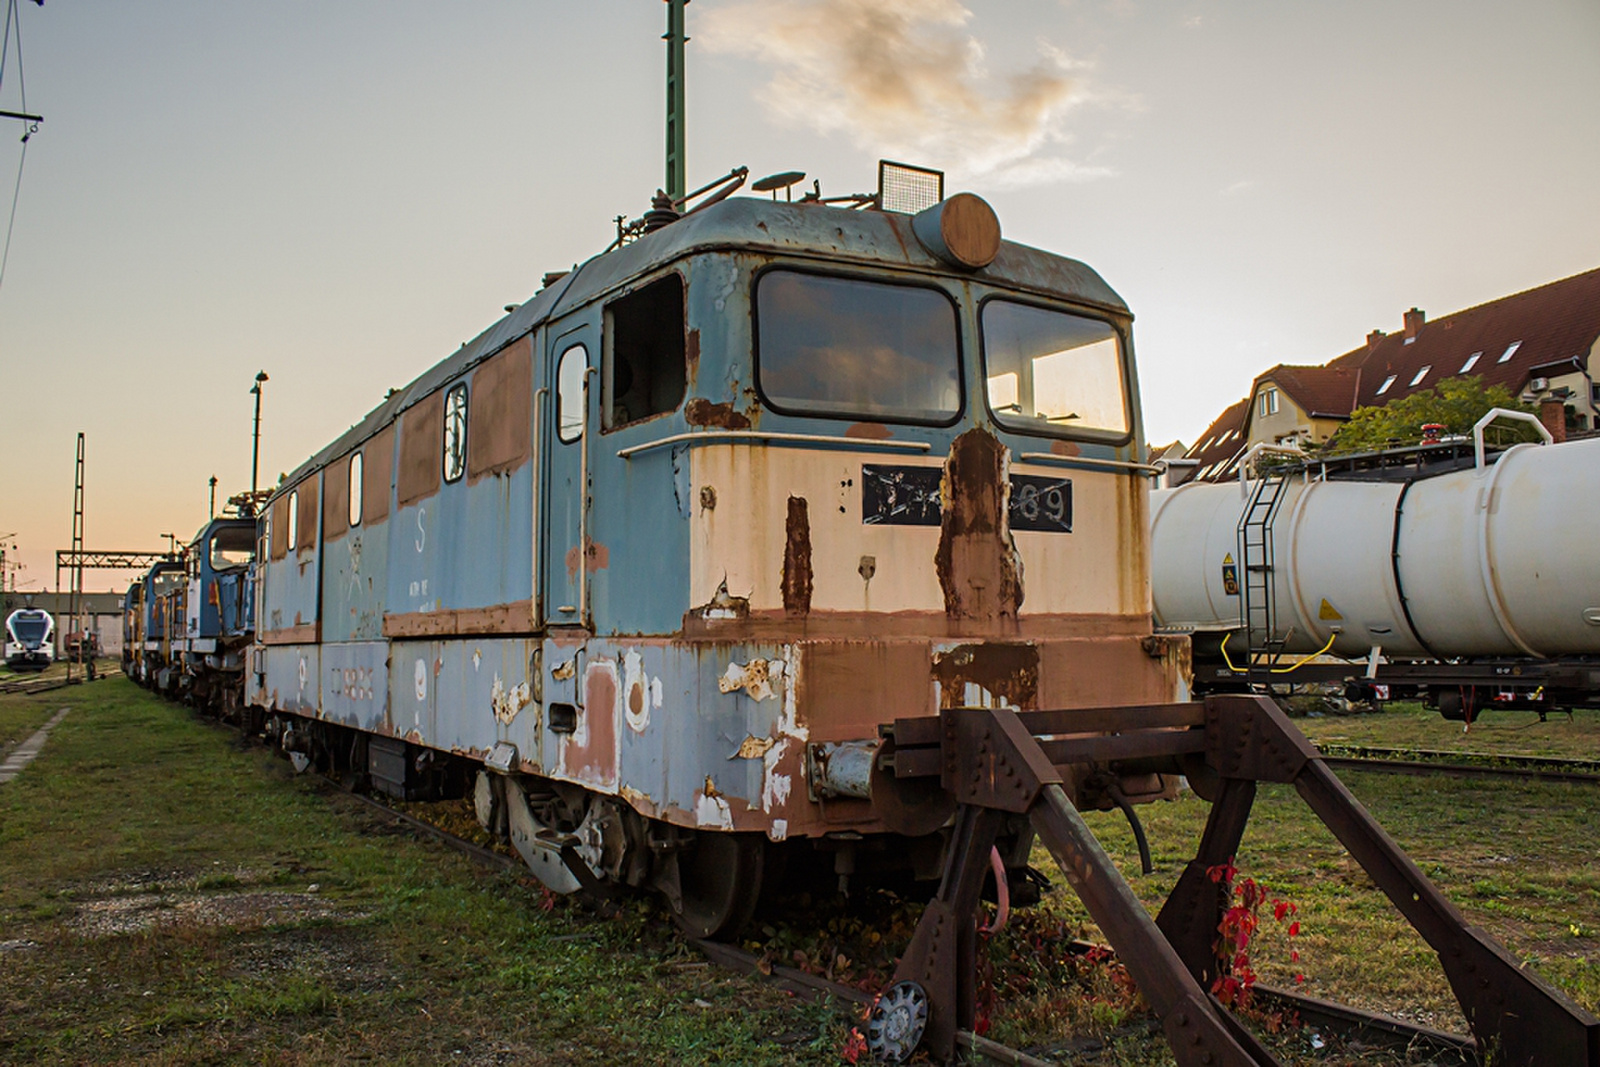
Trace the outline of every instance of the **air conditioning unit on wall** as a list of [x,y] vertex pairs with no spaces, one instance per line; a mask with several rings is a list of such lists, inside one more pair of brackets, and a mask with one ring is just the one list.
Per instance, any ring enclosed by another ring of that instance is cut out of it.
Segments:
[[1541,392],[1545,390],[1549,387],[1549,379],[1545,377],[1536,377],[1529,380],[1528,385],[1528,389],[1533,392]]

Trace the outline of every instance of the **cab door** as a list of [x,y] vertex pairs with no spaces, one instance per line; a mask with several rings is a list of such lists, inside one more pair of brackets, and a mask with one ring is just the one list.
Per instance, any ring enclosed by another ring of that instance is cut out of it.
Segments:
[[588,569],[584,564],[584,541],[593,539],[588,530],[588,456],[595,404],[591,395],[599,352],[599,330],[593,323],[554,331],[546,353],[547,365],[545,380],[552,383],[542,420],[540,451],[547,457],[543,517],[542,599],[547,627],[589,626]]

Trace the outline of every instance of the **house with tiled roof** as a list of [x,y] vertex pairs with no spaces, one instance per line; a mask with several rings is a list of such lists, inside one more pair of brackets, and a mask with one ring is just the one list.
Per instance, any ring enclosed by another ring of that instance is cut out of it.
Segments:
[[1245,447],[1244,430],[1252,399],[1245,398],[1230,406],[1204,431],[1185,457],[1193,462],[1193,470],[1185,480],[1220,480],[1231,475],[1235,464]]
[[1249,395],[1223,412],[1190,451],[1196,480],[1220,480],[1231,476],[1241,451],[1255,443],[1314,445],[1327,440],[1357,407],[1380,405],[1436,386],[1448,377],[1477,376],[1488,386],[1502,385],[1525,401],[1540,405],[1543,418],[1555,433],[1600,431],[1600,388],[1590,371],[1600,343],[1600,268],[1429,321],[1423,311],[1414,307],[1404,314],[1401,332],[1390,334],[1374,329],[1364,345],[1320,366],[1278,365],[1256,377]]

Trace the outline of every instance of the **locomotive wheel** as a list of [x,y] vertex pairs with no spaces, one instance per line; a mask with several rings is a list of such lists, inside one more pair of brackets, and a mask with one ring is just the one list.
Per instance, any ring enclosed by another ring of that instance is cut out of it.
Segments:
[[765,855],[765,839],[759,835],[703,832],[697,835],[695,844],[678,855],[681,907],[674,913],[678,924],[691,937],[719,940],[731,939],[743,928],[755,910],[762,884]]

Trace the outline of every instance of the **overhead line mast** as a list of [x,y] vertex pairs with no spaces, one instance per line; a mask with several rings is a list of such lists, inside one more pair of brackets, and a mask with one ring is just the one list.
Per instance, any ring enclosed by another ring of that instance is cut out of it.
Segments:
[[687,39],[685,32],[685,8],[689,0],[666,0],[668,7],[668,29],[664,38],[668,43],[666,108],[666,193],[676,203],[685,199],[686,181],[686,144],[685,129],[686,107],[684,78],[685,46]]

